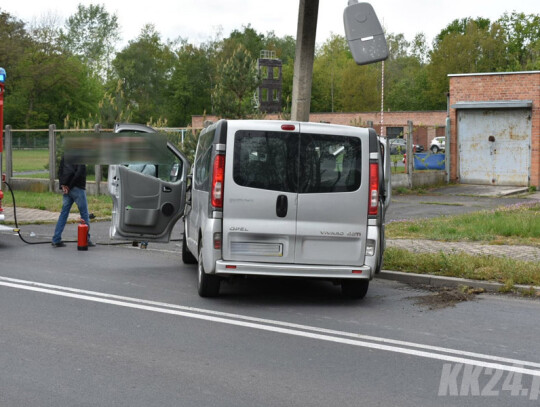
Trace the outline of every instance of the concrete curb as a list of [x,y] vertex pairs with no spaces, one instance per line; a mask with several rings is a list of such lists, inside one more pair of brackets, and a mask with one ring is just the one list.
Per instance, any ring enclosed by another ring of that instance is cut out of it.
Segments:
[[[435,287],[451,287],[466,286],[483,289],[487,292],[499,292],[503,284],[496,282],[485,281],[451,277],[441,276],[437,276],[426,274],[409,273],[385,270],[381,270],[381,272],[375,276],[375,278],[396,281],[408,284],[418,284],[429,285]],[[532,286],[521,285],[514,285],[515,289],[529,290]],[[540,291],[540,287],[532,285],[533,290]]]

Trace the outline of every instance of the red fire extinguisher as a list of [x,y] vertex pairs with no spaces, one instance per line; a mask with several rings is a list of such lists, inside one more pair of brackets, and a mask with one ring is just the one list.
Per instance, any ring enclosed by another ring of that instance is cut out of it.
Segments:
[[88,249],[88,235],[89,227],[82,218],[79,225],[78,226],[78,244],[77,249],[83,251],[87,251]]

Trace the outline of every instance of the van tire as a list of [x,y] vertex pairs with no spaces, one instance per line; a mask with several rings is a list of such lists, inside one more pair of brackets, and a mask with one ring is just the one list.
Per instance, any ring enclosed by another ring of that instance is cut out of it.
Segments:
[[203,258],[203,245],[202,240],[199,243],[198,270],[198,292],[201,297],[214,297],[218,296],[220,287],[221,278],[215,275],[207,274],[204,269]]
[[362,299],[366,296],[369,286],[369,280],[344,279],[341,283],[342,294],[345,298],[354,299]]
[[188,246],[187,248],[186,235],[184,234],[182,245],[182,260],[184,264],[196,264],[197,262],[197,258],[190,252]]

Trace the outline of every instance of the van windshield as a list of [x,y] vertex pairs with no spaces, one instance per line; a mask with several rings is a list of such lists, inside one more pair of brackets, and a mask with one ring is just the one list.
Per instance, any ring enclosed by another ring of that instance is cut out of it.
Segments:
[[285,192],[304,193],[322,193],[355,191],[360,187],[361,179],[361,142],[359,138],[333,135],[285,133],[281,132],[247,131],[238,131],[235,137],[233,167],[233,176],[235,183],[241,186]]

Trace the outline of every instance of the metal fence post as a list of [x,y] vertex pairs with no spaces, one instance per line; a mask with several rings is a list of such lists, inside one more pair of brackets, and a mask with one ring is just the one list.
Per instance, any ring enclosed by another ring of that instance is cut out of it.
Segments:
[[11,125],[5,125],[5,147],[4,151],[5,151],[6,162],[5,166],[6,170],[5,172],[6,176],[6,180],[9,184],[13,175],[13,138],[12,129]]
[[52,123],[49,127],[49,192],[55,192],[56,167],[56,125]]
[[[100,164],[94,166],[95,173],[96,191],[96,195],[100,195],[101,191],[100,184],[101,184],[102,174],[102,168]],[[95,134],[99,134],[101,130],[101,125],[99,124],[95,124],[94,129]]]
[[413,153],[413,122],[409,120],[407,123],[408,127],[407,148],[406,146],[407,154],[407,159],[406,161],[408,177],[408,183],[410,188],[414,187],[413,186],[412,178],[414,158]]

